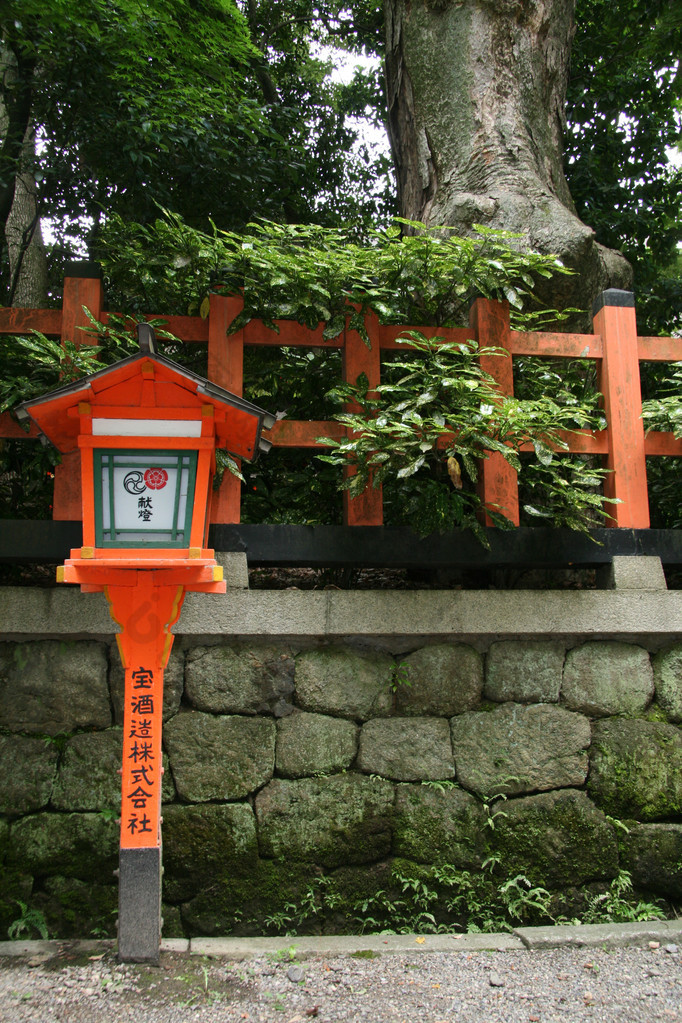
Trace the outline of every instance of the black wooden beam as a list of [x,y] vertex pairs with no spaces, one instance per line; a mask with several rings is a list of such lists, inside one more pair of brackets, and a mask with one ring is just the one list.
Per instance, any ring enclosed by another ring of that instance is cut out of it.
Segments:
[[[682,530],[637,530],[606,528],[592,530],[589,536],[569,530],[548,528],[488,529],[486,533],[490,546],[486,549],[468,529],[421,538],[408,530],[374,527],[227,524],[211,526],[208,543],[218,551],[245,552],[250,566],[406,568],[417,569],[517,567],[555,568],[572,566],[591,567],[609,563],[614,555],[658,555],[667,566],[682,565]],[[2,520],[0,524],[0,562],[13,564],[58,563],[69,557],[70,549],[81,546],[81,522]]]

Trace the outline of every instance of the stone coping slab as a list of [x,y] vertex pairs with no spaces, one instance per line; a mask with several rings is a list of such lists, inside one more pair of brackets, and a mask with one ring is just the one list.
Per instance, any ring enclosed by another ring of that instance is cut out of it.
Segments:
[[[233,590],[227,595],[188,594],[175,634],[182,637],[224,638],[267,641],[312,638],[335,640],[352,638],[360,641],[378,639],[407,648],[411,639],[475,641],[478,636],[499,639],[592,637],[636,640],[647,636],[662,643],[682,634],[682,591],[623,590],[561,591],[520,590],[512,591],[303,591],[295,590],[273,591]],[[21,640],[55,637],[108,639],[114,631],[103,594],[82,594],[76,589],[0,587],[0,624],[3,639]]]
[[[286,937],[236,937],[163,939],[160,947],[163,952],[241,959],[283,953],[289,956],[312,954],[341,955],[365,951],[381,953],[416,953],[429,952],[546,950],[560,948],[600,947],[609,948],[647,945],[650,941],[662,944],[682,943],[682,918],[640,923],[579,925],[517,928],[510,934],[455,933],[435,935],[351,935]],[[0,956],[30,956],[55,954],[66,949],[96,954],[115,949],[115,940],[102,940],[70,940],[0,941]]]

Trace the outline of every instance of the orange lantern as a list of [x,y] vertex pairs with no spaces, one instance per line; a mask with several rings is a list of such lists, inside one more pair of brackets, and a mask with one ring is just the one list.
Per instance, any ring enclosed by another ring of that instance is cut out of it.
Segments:
[[217,448],[223,448],[236,457],[251,460],[271,446],[260,434],[275,423],[272,415],[156,353],[151,329],[145,323],[138,328],[141,352],[17,407],[18,418],[31,417],[45,437],[63,454],[80,448],[81,463],[83,543],[58,570],[57,581],[80,584],[83,592],[104,591],[113,619],[122,627],[117,639],[125,674],[125,692],[119,882],[119,959],[158,962],[161,928],[161,807],[163,674],[173,642],[171,627],[177,622],[186,591],[226,593],[226,586],[212,550],[206,548]]

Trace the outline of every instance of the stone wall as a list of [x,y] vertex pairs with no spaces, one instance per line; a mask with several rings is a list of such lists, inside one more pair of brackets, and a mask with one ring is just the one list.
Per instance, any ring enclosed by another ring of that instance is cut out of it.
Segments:
[[[569,621],[556,621],[537,638],[513,639],[486,623],[464,643],[456,621],[429,634],[426,624],[409,635],[372,637],[367,622],[343,635],[284,635],[261,641],[242,635],[182,634],[182,623],[166,674],[164,709],[164,934],[270,933],[281,929],[349,931],[386,926],[485,925],[485,912],[501,894],[543,886],[551,913],[573,916],[627,870],[642,893],[676,902],[682,895],[682,637],[676,595],[664,593],[669,620],[657,633],[616,640],[572,635]],[[52,932],[64,936],[115,933],[123,671],[113,641],[79,619],[64,639],[49,638],[46,623],[9,628],[0,647],[0,927],[4,931],[25,903],[42,911]],[[645,615],[648,597],[633,592]],[[419,603],[428,618],[428,593]]]

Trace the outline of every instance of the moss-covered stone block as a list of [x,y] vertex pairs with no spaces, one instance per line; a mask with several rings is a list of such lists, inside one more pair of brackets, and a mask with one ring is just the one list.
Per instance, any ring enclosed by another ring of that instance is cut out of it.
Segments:
[[81,939],[85,937],[110,938],[116,936],[116,922],[118,910],[118,888],[115,882],[107,885],[81,881],[75,878],[56,875],[46,880],[43,892],[34,896],[33,903],[43,913],[51,937]]
[[587,748],[591,737],[589,720],[583,716],[549,704],[527,705],[508,703],[486,713],[471,712],[451,719],[453,749],[458,782],[465,788],[487,798],[500,794],[509,795],[579,786],[585,783],[588,766]]
[[595,717],[620,714],[634,715],[641,714],[648,706],[654,695],[653,670],[648,652],[639,646],[624,643],[607,641],[594,641],[570,650],[566,656],[561,693],[562,701],[567,708]]
[[483,686],[483,662],[480,653],[471,646],[458,643],[426,646],[404,657],[398,666],[396,698],[398,712],[405,715],[450,717],[472,709],[480,703]]
[[262,644],[249,646],[206,646],[194,648],[187,655],[185,674],[185,687],[188,700],[197,709],[211,713],[238,714],[274,713],[279,717],[291,705],[289,699],[294,689],[294,659],[288,648],[273,645]]
[[163,840],[163,855],[164,867],[163,888],[164,898],[173,903],[186,901],[203,891],[211,890],[226,878],[234,875],[245,876],[251,871],[258,854],[255,816],[250,804],[240,803],[223,805],[177,805],[164,807]]
[[164,744],[168,754],[174,781],[180,799],[189,802],[203,802],[225,800],[239,800],[264,785],[274,774],[276,727],[272,719],[237,716],[216,717],[199,712],[179,713],[166,724],[164,731]]
[[295,680],[297,705],[307,711],[364,721],[372,717],[390,715],[393,707],[393,696],[391,689],[394,667],[393,658],[380,652],[359,653],[349,648],[334,647],[300,653],[296,659]]
[[0,776],[0,812],[13,816],[32,812],[47,806],[56,774],[59,751],[56,745],[43,739],[14,735],[0,735],[0,762],[3,766]]
[[419,862],[435,864],[448,863],[460,868],[473,869],[480,867],[486,855],[488,838],[487,817],[482,803],[469,793],[457,787],[437,789],[428,785],[400,784],[395,787],[393,854]]
[[162,903],[161,916],[162,914],[162,934],[163,938],[181,938],[185,937],[180,908],[166,903]]
[[682,722],[682,644],[676,644],[670,648],[657,652],[653,658],[653,671],[657,702],[670,720],[677,723]]
[[0,726],[14,732],[57,734],[84,728],[106,728],[112,723],[107,680],[106,646],[102,643],[88,641],[67,643],[49,640],[23,643],[0,643]]
[[52,813],[41,813],[21,819],[11,826],[7,863],[36,877],[62,875],[88,881],[111,877],[118,863],[119,829],[114,820],[100,814],[88,813],[57,814]]
[[[163,722],[167,720],[178,712],[184,689],[184,652],[179,646],[173,645],[168,663],[164,671],[163,688]],[[110,649],[109,684],[115,724],[122,725],[124,712],[124,672],[117,644],[113,643]]]
[[642,821],[662,820],[680,815],[682,811],[682,732],[674,725],[658,722],[614,718],[593,723],[588,789],[595,802],[606,812],[614,816]]
[[571,885],[580,885],[595,880],[613,878],[618,870],[618,850],[614,830],[605,817],[583,791],[564,789],[496,803],[491,807],[491,819],[494,825],[491,844],[500,857],[499,870],[509,878],[521,872],[534,883],[551,889]]
[[298,930],[297,917],[303,908],[316,875],[309,864],[255,860],[251,874],[243,877],[228,876],[180,906],[183,930],[190,937],[199,936],[283,934],[292,929]]
[[455,770],[448,721],[442,718],[430,717],[412,718],[375,719],[364,724],[361,729],[357,765],[360,770],[369,774],[376,774],[398,781],[438,780],[454,778]]
[[513,641],[494,642],[491,646],[486,657],[484,696],[488,699],[497,702],[534,703],[558,703],[561,688],[565,651],[565,644],[549,641]]
[[350,767],[357,754],[359,728],[353,721],[300,711],[281,719],[277,725],[276,756],[276,769],[278,774],[285,777],[294,778],[318,774],[329,774],[344,770]]
[[346,864],[357,864],[382,859],[389,853],[391,841],[391,818],[394,795],[394,788],[388,781],[367,778],[353,774],[341,774],[325,778],[292,780],[274,779],[257,795],[255,805],[258,827],[259,850],[262,856],[275,859],[281,857],[291,860],[306,860],[331,868]]
[[[327,934],[354,934],[379,931],[384,920],[386,928],[391,926],[387,919],[387,906],[400,896],[400,888],[393,877],[393,860],[359,866],[343,866],[325,875],[318,884],[323,887],[324,919],[321,930]],[[380,926],[374,925],[375,919]]]
[[121,801],[121,777],[119,773],[122,761],[122,729],[117,728],[95,733],[81,733],[71,737],[65,745],[52,796],[52,805],[55,809],[64,811],[119,809]]
[[631,873],[634,886],[653,892],[670,900],[677,901],[682,897],[682,824],[666,823],[664,824],[640,824],[632,826],[621,838],[621,858],[623,867]]
[[4,862],[8,851],[10,831],[10,827],[9,822],[1,818],[0,819],[0,864]]

